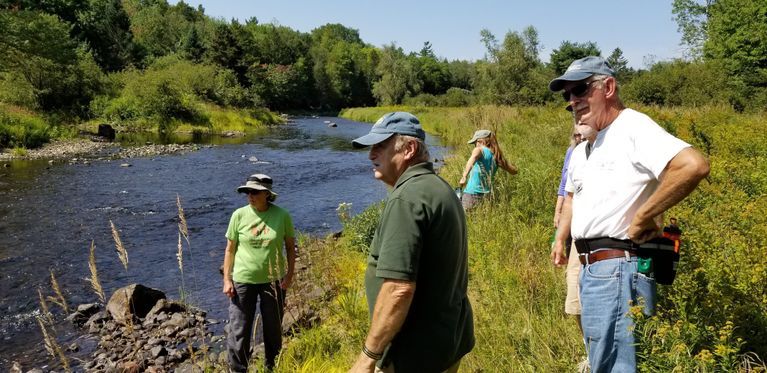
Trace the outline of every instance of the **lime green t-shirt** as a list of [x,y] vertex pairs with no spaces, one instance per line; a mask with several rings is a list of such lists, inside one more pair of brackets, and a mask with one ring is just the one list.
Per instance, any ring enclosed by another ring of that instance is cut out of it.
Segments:
[[236,242],[236,250],[234,260],[233,281],[240,283],[261,284],[279,280],[285,276],[287,264],[283,248],[285,238],[295,238],[292,220],[287,210],[271,203],[269,208],[265,211],[261,212],[249,205],[239,208],[232,214],[226,234],[226,238]]

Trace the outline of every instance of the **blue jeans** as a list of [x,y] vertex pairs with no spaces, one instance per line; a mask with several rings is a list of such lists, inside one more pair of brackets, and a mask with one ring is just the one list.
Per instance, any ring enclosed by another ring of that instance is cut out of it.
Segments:
[[648,315],[654,313],[656,289],[655,280],[638,272],[636,257],[601,260],[583,267],[580,274],[580,296],[582,307],[582,323],[584,338],[589,354],[592,373],[609,372],[636,372],[636,359],[635,342],[633,334],[634,323],[628,312],[633,305],[644,304],[643,312]]

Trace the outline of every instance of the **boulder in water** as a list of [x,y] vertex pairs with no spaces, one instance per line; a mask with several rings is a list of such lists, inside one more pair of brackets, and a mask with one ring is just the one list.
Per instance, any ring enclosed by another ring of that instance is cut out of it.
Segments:
[[108,124],[99,124],[98,129],[98,136],[109,140],[112,141],[116,138],[116,132],[114,128],[110,125]]
[[113,319],[123,324],[134,317],[144,318],[160,299],[165,299],[166,295],[162,291],[146,287],[140,284],[132,284],[115,291],[108,301],[107,308]]

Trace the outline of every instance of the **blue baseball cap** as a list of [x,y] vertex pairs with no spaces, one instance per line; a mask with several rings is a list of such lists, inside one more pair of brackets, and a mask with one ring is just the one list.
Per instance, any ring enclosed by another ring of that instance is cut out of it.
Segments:
[[563,75],[551,81],[549,85],[550,90],[555,92],[562,90],[566,82],[571,81],[581,81],[593,75],[603,75],[614,76],[615,72],[603,58],[598,56],[590,56],[573,61]]
[[392,112],[384,115],[373,125],[369,133],[352,141],[354,148],[362,148],[380,143],[386,140],[395,134],[406,135],[416,137],[422,140],[425,140],[425,133],[421,127],[418,118],[411,114],[406,112]]

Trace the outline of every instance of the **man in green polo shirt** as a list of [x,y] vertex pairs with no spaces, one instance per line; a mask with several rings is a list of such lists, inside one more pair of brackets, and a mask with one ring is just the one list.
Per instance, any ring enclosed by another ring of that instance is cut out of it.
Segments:
[[366,292],[371,316],[371,326],[358,359],[350,371],[356,372],[456,372],[462,357],[474,347],[473,316],[467,293],[468,275],[467,231],[464,212],[450,185],[434,173],[425,141],[425,135],[417,118],[410,113],[394,112],[385,115],[377,121],[368,134],[354,140],[353,145],[359,148],[371,146],[369,157],[374,167],[374,176],[392,188],[372,242],[365,279]]

